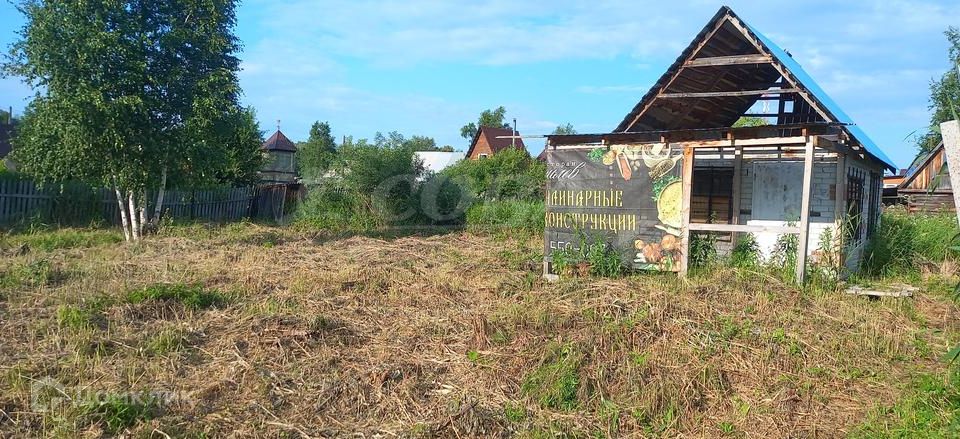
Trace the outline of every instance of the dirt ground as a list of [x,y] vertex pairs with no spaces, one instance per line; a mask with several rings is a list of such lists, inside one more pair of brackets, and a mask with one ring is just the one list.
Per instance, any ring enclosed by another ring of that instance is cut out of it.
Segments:
[[[917,374],[944,370],[940,357],[960,330],[956,307],[942,291],[926,286],[914,298],[872,300],[824,291],[801,291],[761,272],[722,270],[684,282],[671,275],[641,275],[618,279],[568,279],[548,284],[540,278],[542,252],[539,238],[456,232],[436,236],[381,239],[366,237],[328,238],[285,229],[243,225],[220,229],[189,228],[132,245],[116,243],[45,250],[21,244],[0,251],[0,436],[253,437],[587,437],[838,437],[853,432],[871,411],[896,401]],[[159,285],[196,286],[200,299],[134,295]],[[167,398],[142,404],[130,394]],[[91,395],[111,403],[90,405]]]

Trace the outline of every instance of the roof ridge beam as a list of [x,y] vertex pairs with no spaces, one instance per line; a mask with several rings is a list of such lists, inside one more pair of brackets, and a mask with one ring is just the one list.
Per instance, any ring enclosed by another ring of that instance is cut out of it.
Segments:
[[755,96],[771,94],[777,94],[796,93],[800,91],[798,88],[784,88],[782,89],[748,90],[730,91],[706,92],[663,93],[658,96],[661,98],[699,98],[722,97]]
[[684,63],[683,67],[700,67],[723,66],[732,65],[755,64],[768,64],[773,62],[773,56],[764,54],[752,54],[750,55],[741,55],[725,56],[707,57],[688,60]]

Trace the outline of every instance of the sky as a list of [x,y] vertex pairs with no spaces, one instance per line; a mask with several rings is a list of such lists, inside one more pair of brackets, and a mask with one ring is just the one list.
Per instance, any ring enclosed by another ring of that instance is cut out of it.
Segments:
[[[579,133],[611,132],[721,6],[719,2],[698,0],[656,1],[472,1],[434,0],[374,1],[245,0],[240,3],[236,32],[243,44],[241,81],[244,105],[255,107],[262,128],[269,137],[280,121],[281,130],[294,140],[305,140],[313,121],[329,121],[336,137],[372,138],[377,131],[434,137],[438,144],[465,150],[469,141],[460,137],[460,127],[476,118],[482,110],[503,105],[524,136],[548,134],[559,124],[571,123]],[[917,152],[910,135],[928,126],[929,82],[950,68],[943,31],[949,26],[960,26],[960,5],[954,0],[764,1],[728,1],[740,17],[785,49],[900,167],[906,167]],[[18,78],[0,78],[0,106],[20,113],[33,94]],[[24,22],[10,2],[0,2],[0,47],[7,48]],[[525,139],[530,151],[537,154],[544,143],[539,139]]]

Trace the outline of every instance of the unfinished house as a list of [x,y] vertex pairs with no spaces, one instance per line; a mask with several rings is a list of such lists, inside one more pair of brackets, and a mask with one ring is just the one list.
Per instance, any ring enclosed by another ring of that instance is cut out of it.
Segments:
[[[883,170],[895,168],[892,162],[813,80],[789,54],[737,16],[730,8],[723,7],[612,133],[548,136],[548,179],[546,197],[545,271],[551,271],[552,252],[578,245],[584,235],[599,235],[615,246],[636,269],[676,271],[684,275],[688,269],[691,237],[696,234],[714,234],[720,251],[729,250],[742,234],[752,234],[764,255],[769,257],[780,236],[798,235],[797,278],[802,281],[810,258],[830,259],[855,271],[868,238],[879,222]],[[822,246],[821,238],[829,229],[832,242]],[[757,126],[737,127],[745,121]]]

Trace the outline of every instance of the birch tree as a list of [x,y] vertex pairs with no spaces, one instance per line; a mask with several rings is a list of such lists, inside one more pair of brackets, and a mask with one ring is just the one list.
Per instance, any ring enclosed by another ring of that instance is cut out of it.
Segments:
[[[233,31],[235,24],[235,0],[107,0],[92,2],[77,0],[48,1],[24,0],[17,6],[27,19],[3,67],[5,74],[23,77],[34,89],[37,96],[26,109],[13,152],[23,171],[47,181],[79,180],[114,189],[126,239],[139,240],[146,224],[160,217],[166,186],[222,182],[224,177],[235,176],[238,162],[245,173],[238,180],[249,179],[260,159],[258,127],[256,136],[241,136],[244,141],[236,142],[237,132],[251,129],[238,102],[240,91],[237,78],[239,45]],[[157,192],[154,212],[148,211],[148,189]]]

